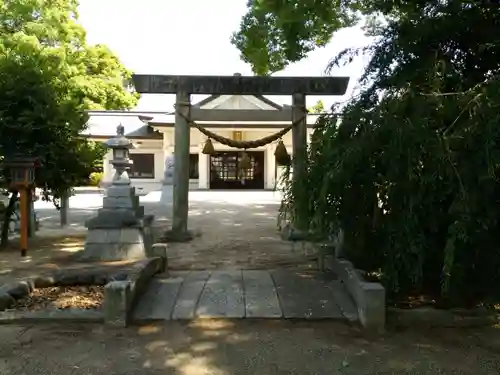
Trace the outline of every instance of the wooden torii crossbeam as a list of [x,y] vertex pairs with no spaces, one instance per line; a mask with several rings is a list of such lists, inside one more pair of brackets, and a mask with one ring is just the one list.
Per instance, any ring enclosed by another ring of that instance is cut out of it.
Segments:
[[[136,91],[140,93],[151,94],[176,94],[176,108],[174,142],[174,161],[175,159],[172,230],[169,236],[171,240],[185,241],[193,238],[188,229],[189,156],[190,140],[190,128],[189,121],[293,121],[294,125],[292,130],[293,150],[293,177],[295,181],[299,181],[306,171],[307,147],[307,113],[305,95],[325,95],[340,96],[345,94],[349,83],[349,77],[282,77],[268,76],[264,77],[235,75],[227,76],[211,76],[159,75],[135,74],[132,78]],[[274,110],[225,110],[190,108],[190,94],[225,95],[292,95],[292,109]]]
[[242,76],[238,75],[226,76],[216,76],[152,75],[142,75],[138,74],[133,76],[133,82],[138,93],[163,94],[173,94],[179,92],[183,92],[191,94],[248,95],[289,95],[296,93],[307,95],[345,95],[349,81],[349,77],[308,77]]

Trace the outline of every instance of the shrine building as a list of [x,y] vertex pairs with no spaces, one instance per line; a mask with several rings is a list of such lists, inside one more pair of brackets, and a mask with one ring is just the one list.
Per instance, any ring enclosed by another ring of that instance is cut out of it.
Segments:
[[[122,124],[125,128],[125,136],[133,142],[134,147],[130,152],[133,165],[129,173],[133,184],[140,193],[144,194],[162,189],[166,170],[173,157],[175,144],[174,135],[175,113],[114,111],[90,111],[89,127],[85,134],[92,140],[104,142],[115,134],[117,125]],[[189,190],[202,189],[221,190],[244,189],[259,190],[274,189],[279,179],[281,167],[276,164],[274,154],[277,142],[273,142],[265,146],[242,150],[230,147],[212,140],[216,154],[210,155],[202,153],[207,137],[195,127],[191,125],[190,131]],[[278,104],[260,95],[214,95],[193,104],[191,108],[226,110],[235,111],[230,121],[219,121],[201,120],[195,121],[206,129],[223,137],[239,141],[257,140],[276,133],[292,124],[292,120],[282,121],[283,116],[275,116],[280,121],[263,119],[256,121],[255,111],[275,112],[291,111],[290,106]],[[106,186],[112,179],[111,151],[107,153],[103,162],[103,179],[101,185]],[[238,170],[238,166],[244,150],[251,162],[251,168],[245,171],[244,180]],[[281,138],[289,154],[292,155],[292,132],[290,131]],[[307,114],[308,140],[318,115]],[[245,116],[252,117],[251,121],[245,120]]]

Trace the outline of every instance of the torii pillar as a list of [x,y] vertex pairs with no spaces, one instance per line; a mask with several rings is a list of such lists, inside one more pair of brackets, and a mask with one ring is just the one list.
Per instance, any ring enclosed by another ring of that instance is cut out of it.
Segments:
[[[303,77],[243,76],[239,75],[225,76],[184,76],[162,75],[133,75],[133,81],[137,92],[155,94],[176,94],[176,106],[175,127],[173,212],[172,223],[172,229],[167,236],[170,241],[188,241],[193,238],[188,229],[189,159],[190,135],[190,121],[204,120],[217,121],[245,120],[250,121],[262,121],[266,118],[271,121],[275,121],[284,116],[286,121],[290,121],[290,113],[284,110],[280,111],[243,111],[208,109],[190,108],[190,94],[219,95],[293,95],[293,102],[292,119],[295,124],[293,131],[293,171],[294,185],[299,189],[307,168],[307,126],[305,102],[306,95],[326,95],[339,96],[345,94],[349,81],[349,77]],[[297,227],[301,230],[302,223],[296,223]],[[236,120],[233,116],[240,116]]]
[[174,143],[174,164],[173,187],[173,214],[172,227],[171,231],[167,234],[167,238],[172,241],[184,242],[192,239],[192,233],[188,230],[189,190],[189,166],[190,144],[190,126],[189,122],[190,116],[190,94],[185,91],[179,91],[176,93],[175,114]]

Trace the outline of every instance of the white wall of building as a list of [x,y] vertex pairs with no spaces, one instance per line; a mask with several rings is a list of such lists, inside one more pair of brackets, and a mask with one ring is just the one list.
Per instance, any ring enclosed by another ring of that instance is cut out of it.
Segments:
[[[130,150],[130,154],[139,153],[143,153],[154,154],[155,172],[155,177],[152,179],[131,179],[138,192],[145,194],[149,192],[161,190],[164,178],[165,162],[167,156],[174,153],[174,128],[162,128],[164,136],[164,140],[146,140],[135,142],[135,148]],[[199,155],[199,179],[190,180],[190,189],[208,189],[210,182],[210,167],[209,163],[210,157],[202,153],[206,137],[196,129],[192,129],[190,136],[190,153]],[[264,151],[264,189],[274,189],[279,179],[279,166],[277,171],[274,154],[276,142],[265,146],[249,149],[248,151]],[[257,140],[276,133],[279,129],[266,130],[262,129],[254,130],[246,130],[241,129],[243,140]],[[104,187],[111,181],[114,174],[113,166],[108,162],[112,159],[112,153],[110,150],[105,157],[103,167],[104,170],[102,183]],[[283,137],[283,141],[290,155],[292,154],[292,136],[290,131]],[[212,141],[214,147],[216,151],[223,151],[238,150],[228,146]],[[229,138],[232,138],[233,130],[213,129],[212,131],[219,135]]]

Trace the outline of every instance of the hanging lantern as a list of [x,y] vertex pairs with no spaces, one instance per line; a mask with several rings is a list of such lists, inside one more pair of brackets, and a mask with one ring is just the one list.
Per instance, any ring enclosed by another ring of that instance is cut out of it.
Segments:
[[215,150],[210,138],[209,137],[206,141],[202,151],[203,154],[210,155],[215,155]]
[[246,152],[244,152],[241,154],[241,158],[239,164],[240,169],[245,170],[251,169],[252,167],[251,159],[250,158]]
[[279,140],[274,155],[275,155],[276,163],[279,165],[283,166],[287,166],[291,165],[291,159],[284,144],[282,140]]

